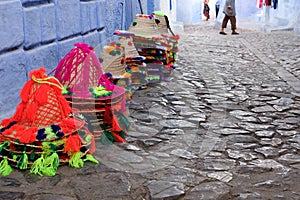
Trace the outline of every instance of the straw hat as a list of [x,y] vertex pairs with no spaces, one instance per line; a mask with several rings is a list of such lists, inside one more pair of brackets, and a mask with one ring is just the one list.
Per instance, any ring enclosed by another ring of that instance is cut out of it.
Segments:
[[47,77],[45,67],[40,68],[29,73],[30,80],[27,81],[20,93],[21,101],[17,107],[15,113],[11,118],[5,119],[0,123],[0,156],[2,160],[0,163],[0,174],[5,175],[9,175],[12,170],[11,165],[23,169],[30,169],[31,173],[42,175],[54,176],[59,165],[68,162],[70,166],[78,168],[83,166],[84,160],[89,160],[98,163],[91,154],[95,151],[93,136],[85,126],[86,122],[72,114],[72,110],[66,100],[62,95],[62,87],[58,80],[53,77]]
[[[112,141],[125,142],[125,134],[128,129],[128,121],[125,114],[126,110],[125,92],[124,88],[114,85],[109,79],[108,75],[103,73],[99,60],[95,53],[93,48],[84,43],[77,43],[74,48],[69,51],[66,55],[59,63],[55,70],[54,76],[61,82],[64,88],[63,94],[71,106],[79,111],[88,120],[90,130],[96,137],[101,136],[107,136],[111,142]],[[119,116],[123,119],[124,123],[119,120]],[[122,126],[125,122],[126,126]]]

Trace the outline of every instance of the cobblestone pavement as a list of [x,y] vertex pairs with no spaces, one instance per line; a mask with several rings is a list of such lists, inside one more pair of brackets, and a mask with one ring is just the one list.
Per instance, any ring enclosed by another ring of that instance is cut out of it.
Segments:
[[265,33],[242,30],[240,35],[219,35],[218,30],[213,28],[212,22],[202,22],[196,26],[189,26],[181,36],[178,66],[172,76],[171,81],[151,86],[145,90],[136,91],[133,103],[129,105],[130,118],[136,130],[128,134],[127,143],[104,146],[97,142],[97,150],[95,155],[100,161],[99,165],[86,163],[83,168],[75,169],[65,166],[59,167],[56,177],[40,177],[16,170],[9,176],[0,178],[0,199],[15,199],[46,200],[50,199],[73,200],[77,199],[84,200],[94,199],[113,200],[145,199],[216,200],[235,199],[239,200],[270,199],[300,199],[300,86],[300,37],[290,32],[279,32]]

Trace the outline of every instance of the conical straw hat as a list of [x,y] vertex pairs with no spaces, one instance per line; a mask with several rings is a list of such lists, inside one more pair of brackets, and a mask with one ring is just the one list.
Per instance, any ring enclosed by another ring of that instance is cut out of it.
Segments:
[[58,164],[69,161],[70,166],[77,167],[82,166],[83,161],[82,156],[91,158],[91,155],[85,155],[93,153],[94,149],[94,140],[92,135],[85,126],[86,122],[82,119],[76,117],[72,114],[72,110],[65,98],[62,95],[62,87],[58,80],[53,77],[47,77],[44,67],[40,68],[29,73],[30,80],[24,86],[20,93],[21,101],[17,107],[15,113],[11,118],[5,119],[0,123],[0,157],[3,158],[0,164],[0,173],[3,175],[8,175],[5,169],[9,169],[9,162],[21,169],[26,169],[31,168],[31,172],[40,175],[55,175]]

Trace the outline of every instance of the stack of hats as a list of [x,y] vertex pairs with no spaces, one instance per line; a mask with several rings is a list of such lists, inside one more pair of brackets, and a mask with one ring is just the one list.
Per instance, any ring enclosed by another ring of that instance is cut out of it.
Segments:
[[160,11],[156,11],[150,15],[140,14],[136,15],[128,31],[123,31],[117,30],[114,34],[122,35],[131,37],[134,45],[137,50],[138,54],[146,58],[144,61],[146,63],[148,74],[147,78],[150,83],[163,81],[168,80],[172,71],[176,68],[175,65],[177,59],[179,35],[175,35],[171,29],[169,23],[168,17],[164,13]]
[[93,136],[86,126],[86,122],[84,119],[77,117],[62,94],[62,87],[60,83],[56,78],[47,76],[44,67],[40,68],[29,73],[30,80],[24,86],[20,93],[21,101],[17,107],[15,113],[12,117],[3,120],[0,124],[0,156],[2,160],[0,163],[0,174],[4,175],[9,175],[12,171],[12,166],[22,169],[30,169],[31,173],[40,175],[55,176],[58,166],[68,162],[70,166],[78,168],[83,166],[84,162],[88,160],[97,163],[99,162],[91,155],[95,150]]
[[64,88],[63,94],[72,107],[76,109],[88,120],[90,129],[96,137],[100,137],[104,143],[111,143],[115,141],[120,142],[125,142],[125,136],[130,126],[129,121],[127,118],[125,94],[124,88],[113,84],[110,80],[110,76],[103,73],[99,60],[95,53],[93,48],[84,43],[77,43],[74,48],[69,51],[60,61],[57,67],[56,67],[54,76],[60,81]]

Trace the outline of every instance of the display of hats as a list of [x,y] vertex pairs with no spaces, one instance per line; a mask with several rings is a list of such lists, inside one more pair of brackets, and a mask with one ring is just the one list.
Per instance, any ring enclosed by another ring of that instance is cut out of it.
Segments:
[[[162,33],[166,33],[163,30],[159,29],[155,21],[154,16],[153,14],[148,15],[144,14],[137,14],[134,19],[129,28],[128,31],[131,32],[143,35],[161,35]],[[164,32],[159,32],[162,31]]]
[[56,67],[54,76],[61,82],[64,88],[63,94],[72,107],[77,109],[89,122],[89,128],[96,138],[101,137],[104,143],[110,143],[114,141],[121,142],[125,142],[125,137],[130,125],[127,118],[125,94],[124,88],[113,84],[110,80],[110,75],[107,73],[103,73],[99,60],[95,53],[93,48],[89,47],[88,44],[82,43],[77,43],[74,48],[69,51],[60,61],[57,67]]
[[127,31],[120,30],[116,30],[113,34],[133,39],[132,40],[132,44],[133,43],[139,55],[145,58],[143,61],[146,65],[147,75],[147,81],[150,83],[154,83],[162,81],[168,81],[171,74],[175,68],[175,63],[177,58],[178,46],[179,35],[173,36],[168,35],[154,36],[148,36],[142,35]]
[[99,162],[91,155],[95,151],[94,142],[94,137],[86,127],[86,121],[82,118],[76,116],[66,100],[62,95],[62,87],[60,83],[55,77],[47,77],[45,68],[42,67],[36,70],[32,70],[29,74],[30,80],[27,81],[20,93],[21,102],[17,106],[15,114],[11,117],[3,120],[0,124],[0,155],[1,159],[0,166],[0,174],[4,175],[9,175],[12,171],[11,165],[23,170],[28,169],[34,174],[52,176],[56,174],[58,166],[68,162],[70,166],[77,168],[83,166],[84,162],[88,160],[97,163]]
[[126,67],[123,61],[125,54],[124,47],[120,42],[118,37],[113,36],[107,39],[100,44],[95,48],[95,51],[99,58],[101,64],[102,70],[103,68],[104,73],[110,73],[113,77],[122,76],[126,73],[125,69]]

